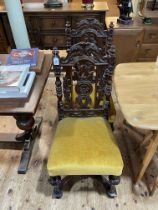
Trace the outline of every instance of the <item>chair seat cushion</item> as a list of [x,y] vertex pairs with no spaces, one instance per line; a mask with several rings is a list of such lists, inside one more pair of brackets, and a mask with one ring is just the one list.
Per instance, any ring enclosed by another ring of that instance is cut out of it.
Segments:
[[123,167],[123,163],[121,155],[115,139],[113,135],[110,127],[108,123],[103,118],[99,117],[91,117],[89,118],[66,118],[60,121],[59,121],[53,143],[48,160],[47,168],[50,176],[65,175],[113,175],[120,176],[122,172]]

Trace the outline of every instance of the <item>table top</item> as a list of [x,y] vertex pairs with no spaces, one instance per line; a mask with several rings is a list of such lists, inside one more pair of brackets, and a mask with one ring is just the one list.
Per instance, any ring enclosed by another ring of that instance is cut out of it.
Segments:
[[[52,62],[52,54],[49,54],[45,53],[44,60],[41,73],[36,75],[35,81],[31,90],[28,98],[26,99],[0,99],[0,115],[18,115],[23,113],[24,114],[29,114],[34,115],[36,111],[39,101],[43,92],[44,87],[48,77]],[[5,61],[7,55],[0,55],[0,60]]]
[[[74,1],[67,3],[63,3],[63,6],[60,8],[44,8],[44,6],[43,2],[39,2],[25,3],[23,5],[23,11],[27,13],[28,12],[51,12],[55,13],[62,12],[84,12],[82,13],[87,12],[85,13],[89,12],[90,13],[96,11],[104,12],[109,10],[106,0],[104,3],[103,1],[99,2],[94,2],[94,7],[91,9],[86,9],[82,7],[81,6],[82,1],[80,0],[76,0],[78,1]],[[4,13],[6,12],[5,5],[1,3],[0,4],[0,13]]]
[[117,65],[115,69],[114,78],[114,85],[119,105],[122,112],[125,118],[129,124],[138,128],[149,129],[154,130],[158,130],[158,69],[156,67],[154,62],[144,62],[142,63],[126,63]]

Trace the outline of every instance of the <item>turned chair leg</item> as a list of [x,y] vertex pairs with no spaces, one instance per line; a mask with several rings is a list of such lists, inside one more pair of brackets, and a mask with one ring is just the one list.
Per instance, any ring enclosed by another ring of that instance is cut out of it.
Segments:
[[63,186],[62,181],[60,176],[53,176],[55,177],[50,177],[49,179],[49,183],[53,186],[53,190],[52,197],[54,197],[58,199],[60,199],[63,195]]
[[142,177],[143,177],[146,170],[154,155],[158,147],[158,132],[156,132],[158,131],[154,132],[154,134],[148,147],[144,156],[143,161],[142,161],[140,170],[135,180],[135,184],[139,181],[140,181]]
[[111,198],[117,197],[117,193],[115,185],[118,185],[120,182],[120,176],[116,176],[110,175],[109,178],[109,185],[107,189],[107,195]]
[[158,174],[156,178],[156,179],[150,192],[150,196],[152,196],[153,195],[155,191],[158,186]]

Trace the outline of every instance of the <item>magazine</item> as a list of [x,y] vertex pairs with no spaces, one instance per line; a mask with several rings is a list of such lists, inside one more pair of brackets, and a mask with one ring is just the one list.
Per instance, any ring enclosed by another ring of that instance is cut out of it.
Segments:
[[20,91],[21,86],[22,87],[25,80],[28,72],[29,72],[30,65],[3,65],[1,66],[0,67],[0,92],[13,91]]
[[37,48],[25,48],[23,49],[12,49],[9,55],[7,62],[8,65],[13,65],[26,64],[30,64],[32,66],[36,66],[37,64],[38,59],[38,55],[39,49]]
[[0,90],[0,99],[16,98],[27,98],[29,95],[31,89],[33,85],[33,84],[36,74],[35,72],[28,72],[24,81],[23,85],[20,89],[20,91],[12,91],[14,92],[9,91],[5,91],[1,92]]

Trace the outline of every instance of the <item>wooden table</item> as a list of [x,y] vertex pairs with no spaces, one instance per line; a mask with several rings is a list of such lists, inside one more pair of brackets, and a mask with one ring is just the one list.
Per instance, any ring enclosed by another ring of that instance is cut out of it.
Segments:
[[114,77],[114,84],[117,97],[120,108],[127,122],[131,125],[137,128],[153,130],[153,134],[152,138],[145,155],[139,172],[137,177],[135,181],[137,182],[141,179],[145,172],[158,146],[158,69],[156,67],[154,62],[146,62],[144,63],[126,63],[117,65],[115,70]]
[[[105,20],[106,13],[109,9],[106,1],[98,2],[94,2],[94,7],[89,10],[81,7],[82,1],[80,0],[72,0],[72,2],[62,4],[64,5],[60,8],[44,8],[43,2],[39,2],[23,3],[23,10],[27,29],[30,40],[31,47],[37,47],[41,49],[51,49],[55,46],[61,49],[67,49],[67,38],[65,35],[65,28],[66,24],[70,23],[70,28],[73,29],[77,22],[83,19],[88,18],[95,18],[99,20],[104,26],[106,29]],[[8,20],[7,13],[5,8],[4,3],[0,3],[0,23],[1,21],[5,32],[6,32],[3,36],[3,45],[6,37],[8,44],[12,47],[10,48],[15,48],[15,44],[13,38],[11,28]]]
[[[21,134],[16,136],[16,140],[21,143],[23,143],[23,151],[21,157],[20,164],[17,172],[22,174],[26,173],[29,162],[31,155],[34,143],[34,140],[38,132],[39,127],[41,123],[41,119],[34,120],[34,115],[35,114],[46,82],[48,77],[52,62],[52,55],[50,54],[45,54],[44,61],[41,73],[37,75],[29,96],[26,100],[24,99],[0,99],[0,115],[12,116],[16,119],[16,123],[19,129],[23,130],[25,131]],[[0,59],[4,64],[6,59],[7,55],[0,55]]]

